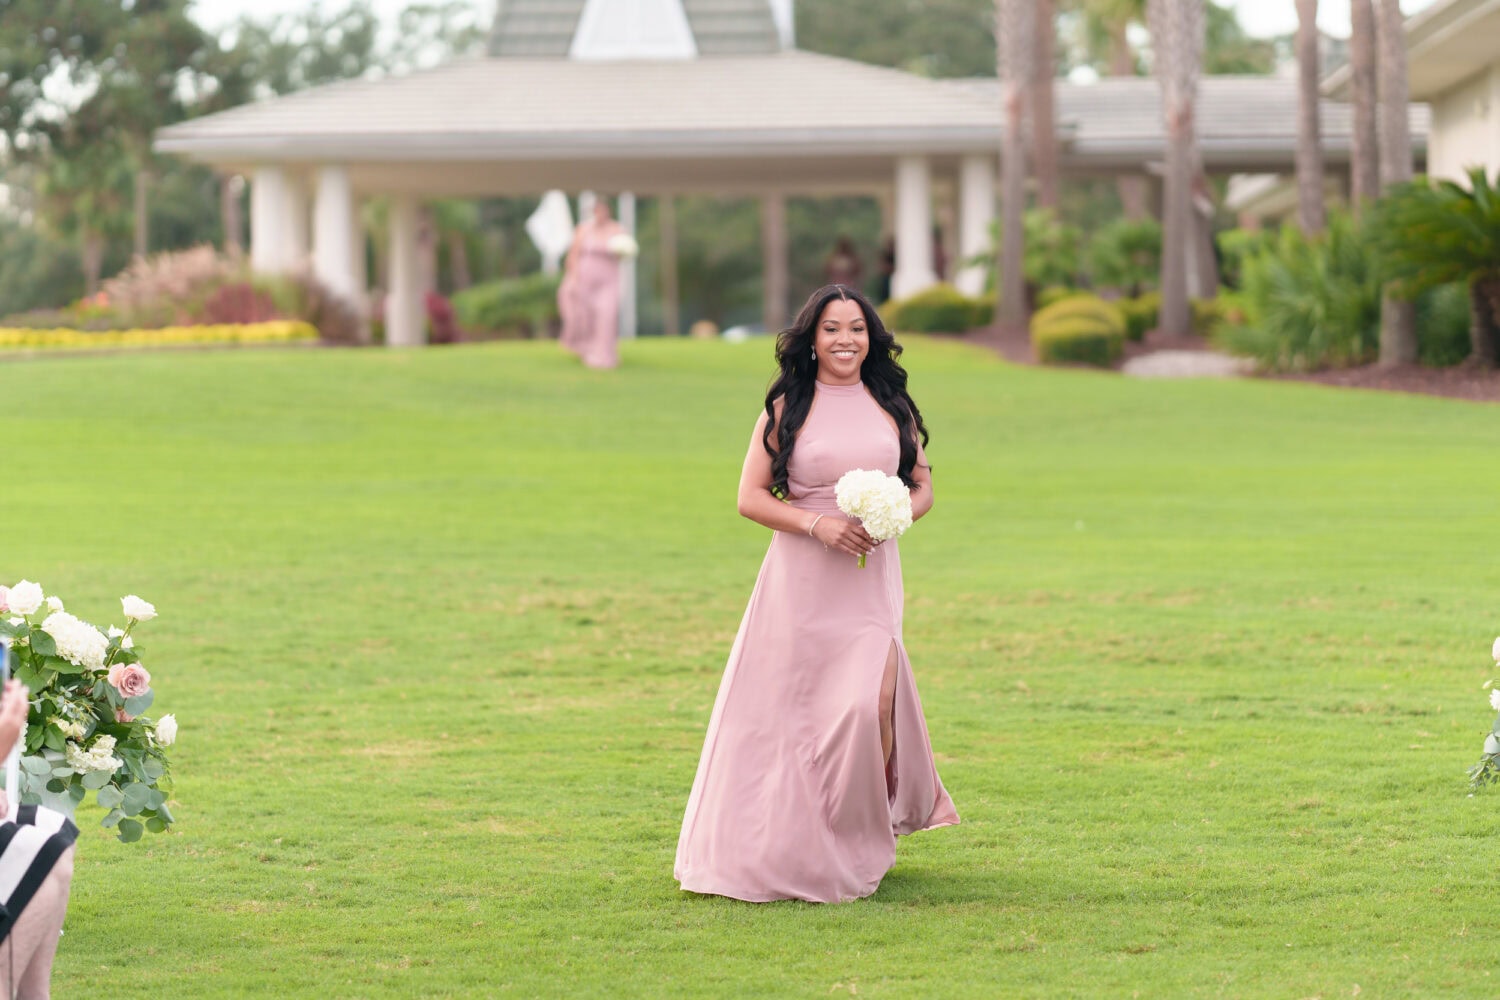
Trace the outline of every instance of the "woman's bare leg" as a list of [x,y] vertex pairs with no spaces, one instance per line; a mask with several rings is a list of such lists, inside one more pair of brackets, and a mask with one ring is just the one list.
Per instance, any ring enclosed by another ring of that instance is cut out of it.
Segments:
[[881,685],[879,701],[879,722],[881,743],[884,762],[888,764],[892,753],[894,737],[893,724],[894,699],[899,659],[897,647],[894,641],[890,645]]
[[13,967],[17,982],[16,995],[23,1000],[48,1000],[50,993],[50,975],[66,912],[73,869],[74,848],[70,847],[58,860],[0,947],[0,982],[4,982],[7,996],[11,993],[10,975]]

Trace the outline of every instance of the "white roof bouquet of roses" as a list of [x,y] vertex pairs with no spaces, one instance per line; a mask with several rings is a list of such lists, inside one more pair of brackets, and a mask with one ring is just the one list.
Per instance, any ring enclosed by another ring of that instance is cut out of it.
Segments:
[[29,804],[43,801],[43,790],[77,805],[92,791],[99,806],[107,810],[102,826],[116,829],[120,841],[139,841],[145,831],[164,832],[174,820],[166,801],[172,790],[167,749],[176,741],[177,725],[174,715],[148,716],[155,695],[134,636],[136,627],[157,617],[155,606],[133,595],[121,599],[124,627],[99,628],[67,612],[59,597],[46,595],[39,584],[24,580],[10,587],[0,586],[0,634],[11,640],[15,678],[29,689],[30,706],[20,766],[20,802]]

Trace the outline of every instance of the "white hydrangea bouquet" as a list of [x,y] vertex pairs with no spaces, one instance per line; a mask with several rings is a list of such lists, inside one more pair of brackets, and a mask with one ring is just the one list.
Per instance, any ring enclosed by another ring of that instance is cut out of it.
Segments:
[[617,232],[608,239],[606,246],[609,253],[622,258],[635,258],[639,253],[639,247],[637,241],[629,234],[625,232]]
[[92,790],[107,813],[102,825],[116,828],[119,841],[138,841],[146,830],[162,833],[174,821],[166,800],[172,789],[166,749],[176,741],[177,723],[171,714],[153,720],[145,715],[155,697],[132,634],[136,626],[157,616],[153,605],[133,595],[121,599],[125,627],[102,630],[66,612],[60,598],[45,595],[41,585],[24,580],[9,588],[0,586],[0,633],[12,639],[14,676],[30,690],[30,706],[21,761],[21,802],[37,803],[47,798],[69,812]]
[[[881,541],[899,538],[913,523],[909,488],[898,478],[876,470],[854,469],[844,474],[835,485],[835,498],[837,506],[843,513],[860,520],[863,528],[873,538]],[[865,568],[867,558],[862,554],[858,561],[858,568]]]
[[[1489,689],[1490,706],[1498,713],[1484,742],[1482,755],[1479,762],[1467,771],[1470,781],[1471,795],[1492,783],[1500,782],[1500,689],[1495,689],[1493,680],[1486,683],[1485,687]],[[1500,638],[1497,638],[1492,648],[1492,655],[1500,668]]]

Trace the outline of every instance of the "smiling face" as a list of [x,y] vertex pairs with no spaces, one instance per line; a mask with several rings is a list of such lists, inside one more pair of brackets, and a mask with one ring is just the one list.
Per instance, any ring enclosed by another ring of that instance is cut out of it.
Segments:
[[869,337],[865,318],[858,303],[850,299],[834,299],[825,306],[816,328],[814,344],[818,365],[817,378],[827,384],[840,385],[859,384],[861,367],[869,349]]

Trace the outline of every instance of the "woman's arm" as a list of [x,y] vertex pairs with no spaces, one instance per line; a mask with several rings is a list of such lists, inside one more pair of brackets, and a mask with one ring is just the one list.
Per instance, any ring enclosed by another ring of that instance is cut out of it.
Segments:
[[6,682],[0,698],[0,759],[6,757],[19,739],[27,718],[29,707],[29,692],[18,680],[11,679]]
[[912,479],[918,484],[911,491],[912,512],[914,521],[920,518],[932,509],[934,501],[931,473],[931,468],[927,461],[920,439],[917,444],[916,462],[912,471]]
[[[823,516],[791,506],[772,493],[772,461],[761,440],[769,418],[763,411],[755,426],[742,470],[738,491],[738,512],[743,516],[772,530],[800,534],[810,534],[830,549],[836,548],[853,555],[867,554],[875,543],[862,527],[837,513]],[[774,406],[779,419],[781,407],[779,400]]]

